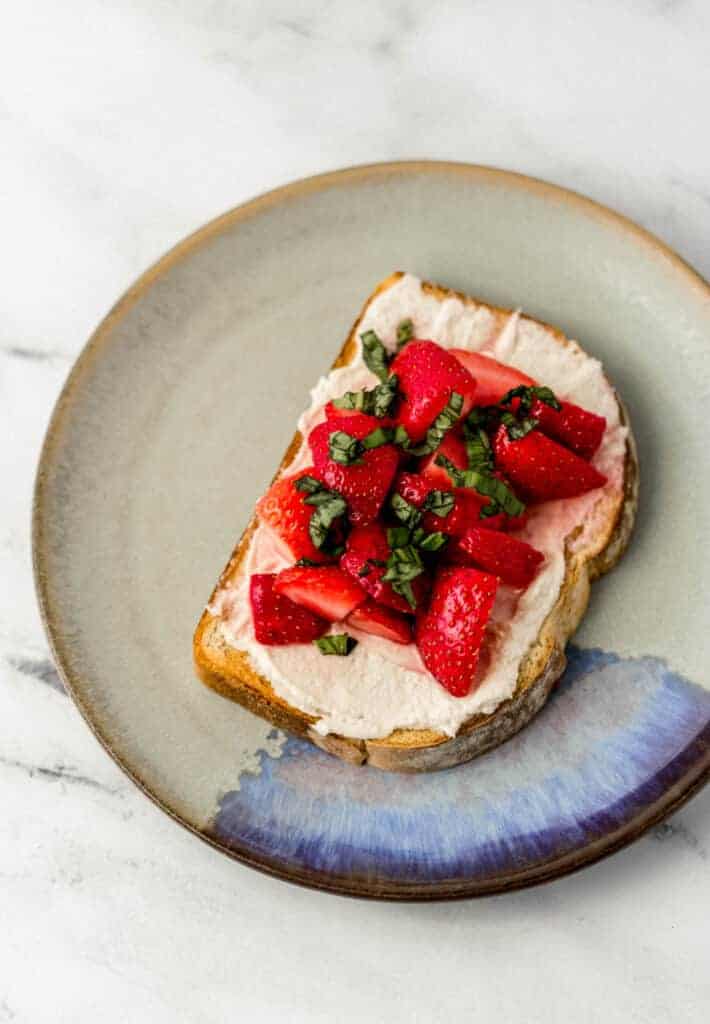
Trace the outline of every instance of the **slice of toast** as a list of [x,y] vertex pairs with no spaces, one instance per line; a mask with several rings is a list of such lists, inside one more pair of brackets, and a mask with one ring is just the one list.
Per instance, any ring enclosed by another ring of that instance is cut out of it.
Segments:
[[[624,458],[623,485],[617,493],[603,494],[594,534],[582,544],[566,545],[564,577],[555,602],[521,662],[514,694],[489,714],[473,714],[453,737],[430,729],[397,729],[384,738],[360,740],[333,734],[322,735],[313,727],[317,719],[293,706],[278,695],[267,680],[254,669],[247,652],[231,646],[220,627],[221,619],[209,610],[218,594],[238,580],[258,521],[255,515],[248,525],[221,576],[194,635],[194,657],[198,675],[204,683],[275,725],[310,741],[325,750],[355,764],[369,764],[382,769],[407,772],[437,770],[463,763],[499,745],[527,724],[543,706],[565,667],[565,645],[581,621],[588,603],[591,582],[614,566],[626,548],[634,521],[638,490],[638,466],[633,438],[629,428]],[[502,331],[512,315],[511,311],[489,306],[473,298],[424,281],[421,290],[441,302],[452,297],[492,317],[493,331]],[[367,301],[332,368],[349,365],[358,355],[358,331],[362,319],[373,300],[398,282],[404,276],[397,272],[382,282]],[[304,440],[297,431],[277,472],[277,477],[293,462]],[[559,330],[527,318],[562,347],[572,344]],[[628,419],[619,401],[620,419],[628,427]]]

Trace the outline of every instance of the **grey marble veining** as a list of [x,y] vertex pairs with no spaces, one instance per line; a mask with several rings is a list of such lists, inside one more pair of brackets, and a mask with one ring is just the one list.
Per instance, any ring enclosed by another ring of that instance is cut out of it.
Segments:
[[0,39],[0,221],[3,225],[0,337],[0,787],[4,812],[0,829],[0,1022],[166,1021],[280,1020],[453,1020],[661,1022],[707,1020],[710,1010],[706,932],[709,895],[710,803],[707,792],[622,854],[552,886],[482,903],[425,907],[377,906],[325,897],[279,884],[224,859],[178,828],[142,796],[104,754],[63,691],[42,633],[30,576],[29,517],[36,459],[50,412],[72,361],[90,332],[135,276],[188,231],[249,196],[301,175],[353,163],[418,156],[477,161],[537,174],[611,204],[655,231],[710,277],[710,154],[705,127],[710,86],[710,8],[700,0],[609,2],[400,3],[245,0],[213,4],[40,0],[6,9]]

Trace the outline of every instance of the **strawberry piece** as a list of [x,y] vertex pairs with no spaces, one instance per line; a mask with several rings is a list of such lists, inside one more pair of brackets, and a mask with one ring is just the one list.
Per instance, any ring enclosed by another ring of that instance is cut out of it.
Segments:
[[533,386],[536,382],[530,377],[518,370],[482,353],[451,348],[450,352],[476,380],[476,389],[474,405],[480,406],[497,404],[507,392],[518,386],[524,385]]
[[[558,441],[586,459],[591,459],[601,442],[606,426],[605,418],[588,411],[573,403],[566,401],[560,403],[562,407],[559,412],[539,400],[534,400],[529,413],[538,420],[540,430],[553,439]],[[477,383],[474,405],[489,405],[498,403],[507,392],[519,386],[535,386],[537,381],[518,370],[481,353],[473,353],[452,348],[451,352],[476,379]],[[518,403],[516,399],[511,407],[516,408]]]
[[429,672],[455,697],[464,697],[471,691],[485,630],[495,598],[498,582],[496,577],[471,568],[454,567],[442,569],[437,576],[428,610],[417,617],[415,634],[418,650]]
[[410,621],[403,615],[370,599],[360,605],[348,616],[347,624],[364,632],[379,636],[399,644],[409,644],[412,640],[412,627]]
[[[393,590],[391,584],[381,579],[387,570],[384,565],[373,564],[373,562],[386,562],[391,552],[387,539],[385,527],[377,521],[366,525],[354,527],[347,538],[346,551],[340,558],[340,567],[351,575],[361,587],[379,603],[404,613],[408,613],[412,610],[405,598]],[[425,599],[428,588],[428,577],[424,573],[412,580],[412,590],[418,607]]]
[[304,503],[309,494],[297,490],[294,484],[306,474],[320,480],[319,473],[312,466],[299,472],[277,480],[256,504],[256,511],[261,520],[270,528],[293,559],[307,558],[312,561],[325,562],[329,558],[313,545],[309,535],[308,528],[315,507]]
[[447,516],[439,516],[428,510],[424,512],[422,519],[422,527],[429,532],[441,532],[447,535],[458,537],[462,536],[470,526],[479,525],[489,529],[501,529],[506,517],[501,514],[480,520],[481,509],[491,500],[467,488],[452,488],[449,480],[449,487],[439,488],[421,475],[402,472],[395,482],[395,489],[404,499],[417,508],[421,508],[427,496],[432,490],[443,489],[453,492],[455,499],[454,507]]
[[600,446],[606,426],[606,419],[567,401],[561,402],[561,410],[557,411],[542,401],[536,400],[531,404],[530,415],[537,419],[539,428],[544,434],[561,443],[589,461]]
[[325,411],[326,421],[331,422],[334,420],[348,420],[347,427],[340,425],[334,429],[347,429],[348,433],[352,433],[351,426],[351,421],[356,417],[362,417],[368,422],[368,428],[363,435],[364,436],[378,426],[387,427],[392,426],[395,422],[392,417],[373,417],[358,410],[340,409],[335,407],[332,401],[326,404],[324,411]]
[[544,558],[541,552],[525,542],[501,532],[473,527],[460,540],[457,547],[472,564],[499,577],[501,581],[515,587],[526,588],[535,576]]
[[346,618],[354,608],[365,600],[367,594],[353,579],[349,574],[335,566],[293,567],[279,573],[274,584],[274,588],[277,594],[284,595],[297,605],[305,607],[330,622],[340,621]]
[[461,416],[465,416],[473,405],[476,383],[473,377],[448,351],[431,341],[410,341],[395,358],[391,365],[391,372],[398,376],[401,399],[396,421],[406,428],[411,440],[417,442],[423,439],[429,427],[446,406],[453,390],[462,396],[464,401]]
[[340,429],[360,440],[382,424],[375,418],[359,413],[353,416],[334,418],[315,427],[311,432],[308,439],[315,465],[326,485],[341,494],[347,503],[350,522],[354,525],[370,523],[376,518],[389,489],[399,464],[399,453],[393,444],[387,444],[364,452],[359,463],[346,466],[331,460],[329,454],[329,439],[331,434]]
[[505,426],[501,426],[494,437],[493,446],[496,464],[511,481],[516,491],[529,501],[543,501],[575,497],[604,485],[607,478],[582,458],[535,429],[520,440],[510,440]]
[[438,489],[447,490],[451,489],[451,481],[446,469],[436,464],[436,460],[439,455],[445,455],[457,469],[465,469],[469,466],[466,449],[462,434],[455,428],[446,433],[440,446],[431,454],[422,458],[419,465],[419,472]]
[[250,601],[256,640],[261,644],[278,645],[297,643],[307,643],[322,636],[329,627],[329,623],[323,618],[279,593],[274,588],[276,574],[253,574],[250,579]]

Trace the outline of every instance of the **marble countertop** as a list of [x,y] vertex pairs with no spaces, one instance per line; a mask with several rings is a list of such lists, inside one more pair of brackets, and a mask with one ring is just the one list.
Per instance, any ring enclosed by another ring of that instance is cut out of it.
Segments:
[[710,792],[705,792],[629,850],[548,887],[473,903],[424,906],[366,904],[299,890],[236,865],[188,835],[141,795],[98,746],[65,694],[49,657],[33,594],[28,526],[34,469],[45,426],[65,376],[90,331],[136,275],[181,237],[231,205],[290,179],[343,165],[416,156],[465,160],[516,169],[577,189],[622,211],[658,234],[710,279],[710,150],[707,139],[707,97],[710,92],[710,7],[701,0],[442,2],[231,0],[36,1],[7,8],[0,37],[0,219],[4,252],[0,312],[0,580],[0,906],[0,1022],[167,1022],[381,1020],[700,1022],[710,1017],[707,917],[710,892]]

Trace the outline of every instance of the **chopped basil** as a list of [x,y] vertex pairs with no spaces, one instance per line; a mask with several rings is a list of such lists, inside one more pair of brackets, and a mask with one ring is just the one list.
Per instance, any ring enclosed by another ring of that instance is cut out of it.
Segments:
[[390,499],[390,505],[396,517],[411,530],[419,524],[421,517],[421,513],[416,507],[405,500],[402,496],[395,492]]
[[420,556],[416,548],[411,545],[393,548],[387,563],[387,572],[382,576],[383,581],[390,582],[393,590],[405,598],[412,609],[416,609],[417,603],[411,585],[412,581],[425,570]]
[[493,454],[488,436],[483,428],[472,426],[468,423],[464,423],[464,440],[467,454],[468,468],[490,472],[493,467]]
[[414,334],[414,327],[411,319],[405,319],[398,325],[397,332],[397,351],[401,350],[412,338]]
[[364,362],[370,371],[380,378],[381,381],[386,381],[388,376],[388,363],[389,359],[386,349],[374,330],[369,330],[360,335],[362,345]]
[[323,655],[327,655],[348,656],[357,645],[357,640],[347,634],[330,634],[322,637],[313,641]]
[[387,528],[387,540],[390,548],[401,547],[409,543],[410,535],[410,529],[406,526],[396,526]]
[[403,425],[399,425],[394,429],[393,440],[394,443],[408,450],[410,446],[410,439],[406,429]]
[[432,453],[439,447],[445,435],[455,424],[459,419],[463,406],[463,396],[452,390],[447,404],[428,429],[424,441],[411,449],[412,454],[420,456]]
[[441,549],[449,541],[446,535],[438,531],[427,534],[421,529],[414,532],[412,539],[418,548],[426,552],[435,552]]
[[393,436],[393,431],[389,428],[378,427],[365,437],[362,441],[363,448],[367,450],[379,447],[387,443],[391,443]]
[[526,416],[521,419],[516,418],[512,413],[504,412],[501,416],[501,421],[506,427],[508,437],[512,440],[520,440],[537,427],[539,421],[533,417]]
[[493,475],[482,470],[459,470],[445,455],[439,455],[436,460],[437,464],[445,468],[455,486],[474,489],[480,494],[489,498],[490,502],[481,509],[480,518],[487,518],[501,511],[511,516],[519,516],[525,509],[525,505],[519,500],[505,483]]
[[305,475],[295,482],[296,490],[312,494],[323,489],[323,483],[310,475]]
[[[311,477],[304,477],[295,483],[298,490],[310,491],[308,496],[303,503],[315,507],[310,519],[308,529],[310,538],[315,547],[333,556],[342,553],[342,546],[336,547],[330,546],[328,537],[330,528],[335,520],[346,513],[347,507],[345,500],[337,492],[327,490],[322,484]],[[318,485],[318,490],[311,490],[314,483]]]
[[344,431],[333,431],[329,436],[329,456],[332,461],[345,466],[361,463],[362,445],[360,441]]
[[455,498],[452,492],[440,490],[432,490],[427,496],[423,504],[423,508],[440,517],[447,517],[453,509],[455,502]]
[[398,380],[397,375],[392,375],[383,382],[370,390],[365,389],[357,392],[347,392],[342,396],[333,400],[333,406],[338,409],[359,411],[380,418],[386,416],[397,394]]
[[379,559],[367,558],[358,573],[358,577],[366,577],[372,570],[373,566],[386,567],[386,562]]
[[498,403],[502,406],[510,405],[517,397],[519,401],[518,411],[524,416],[528,413],[534,400],[538,399],[557,411],[561,411],[561,405],[554,393],[548,386],[532,386],[522,385],[508,391]]

